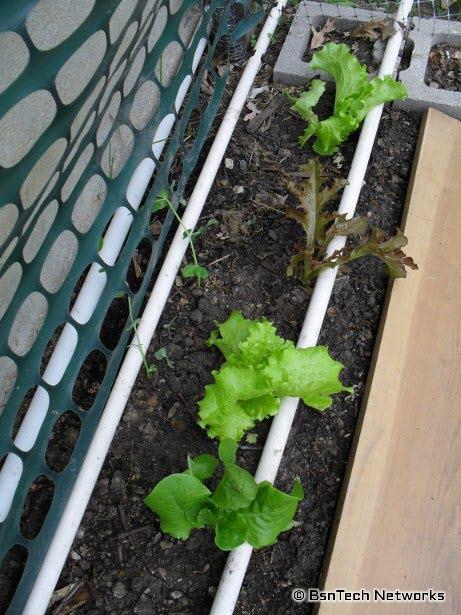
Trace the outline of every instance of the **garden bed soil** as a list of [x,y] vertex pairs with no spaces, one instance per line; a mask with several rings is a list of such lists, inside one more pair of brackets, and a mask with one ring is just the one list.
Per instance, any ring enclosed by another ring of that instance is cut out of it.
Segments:
[[440,43],[432,48],[429,54],[427,69],[425,77],[425,83],[431,87],[454,91],[461,91],[461,48],[445,43]]
[[[174,367],[161,360],[153,380],[140,373],[58,586],[82,582],[79,614],[203,614],[209,609],[227,556],[215,547],[210,531],[193,532],[188,542],[177,541],[160,532],[158,520],[143,504],[143,498],[162,477],[184,469],[187,454],[216,451],[216,445],[197,424],[197,403],[221,360],[219,352],[204,345],[216,321],[225,320],[233,309],[241,309],[247,318],[269,317],[283,336],[296,341],[309,299],[309,293],[285,272],[295,242],[302,239],[297,225],[272,209],[287,192],[278,168],[292,174],[313,155],[309,147],[301,152],[296,143],[304,124],[289,111],[288,100],[276,111],[267,129],[250,136],[241,120],[225,155],[234,169],[221,168],[203,213],[202,222],[212,216],[220,222],[199,238],[197,246],[200,261],[209,267],[210,276],[201,288],[178,277],[149,352],[149,362],[158,348],[165,348]],[[277,487],[290,490],[295,476],[300,476],[305,492],[293,530],[282,534],[277,545],[254,552],[237,607],[238,614],[307,612],[290,601],[292,587],[317,585],[363,391],[388,280],[381,262],[372,259],[355,262],[338,277],[320,339],[345,366],[342,378],[346,384],[355,386],[354,394],[336,396],[332,407],[322,414],[300,405],[277,480]],[[387,109],[384,114],[357,211],[391,234],[399,224],[417,136],[419,117]],[[259,424],[257,444],[242,443],[237,460],[251,471],[255,470],[269,424]],[[325,160],[325,171],[333,176],[346,176],[357,138],[350,139],[338,155]],[[254,100],[261,109],[277,93],[272,87]]]

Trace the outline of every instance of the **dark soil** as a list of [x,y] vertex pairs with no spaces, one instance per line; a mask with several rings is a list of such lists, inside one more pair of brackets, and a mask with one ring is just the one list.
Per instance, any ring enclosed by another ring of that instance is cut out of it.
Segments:
[[[213,217],[221,222],[202,235],[197,244],[200,261],[209,267],[210,276],[202,288],[178,278],[149,353],[149,362],[157,348],[164,347],[174,367],[161,360],[154,382],[140,374],[58,587],[62,587],[81,579],[93,586],[98,597],[79,608],[81,613],[201,614],[208,611],[227,556],[213,545],[212,535],[206,531],[194,532],[187,542],[175,540],[160,532],[157,518],[143,505],[143,499],[156,482],[168,474],[183,470],[187,454],[215,451],[216,446],[197,425],[197,403],[211,379],[210,372],[222,362],[218,352],[204,346],[216,320],[225,320],[232,309],[241,309],[247,318],[266,316],[276,324],[281,335],[296,340],[308,302],[308,292],[284,273],[296,241],[302,238],[296,223],[269,209],[286,190],[278,169],[292,173],[313,154],[310,150],[300,151],[296,142],[303,123],[290,113],[288,101],[277,111],[267,130],[250,135],[241,121],[225,156],[233,161],[233,169],[221,169],[201,220]],[[292,587],[317,585],[362,395],[388,280],[381,264],[373,259],[355,262],[336,282],[320,342],[328,346],[333,356],[344,363],[343,382],[355,385],[355,394],[337,396],[331,409],[322,414],[300,406],[276,485],[288,490],[299,474],[307,494],[296,517],[296,528],[282,535],[278,544],[254,553],[236,612],[244,614],[301,612],[290,600]],[[384,114],[357,212],[392,234],[399,223],[416,141],[419,117],[388,110]],[[251,471],[255,470],[269,424],[259,425],[257,444],[241,446],[238,461]],[[328,174],[346,176],[356,141],[352,138],[342,149],[342,155],[325,161]],[[254,99],[260,109],[276,94],[272,89]]]
[[[376,73],[380,63],[384,46],[380,46],[382,42],[380,38],[375,42],[363,37],[359,38],[352,36],[350,32],[342,32],[334,30],[325,35],[325,43],[330,42],[346,44],[362,64],[366,64],[369,74]],[[309,62],[315,52],[322,48],[316,49],[307,49],[303,57],[304,62]],[[376,49],[374,53],[374,45]]]
[[440,43],[432,48],[429,55],[425,79],[425,83],[431,87],[454,91],[461,91],[461,48],[445,43]]

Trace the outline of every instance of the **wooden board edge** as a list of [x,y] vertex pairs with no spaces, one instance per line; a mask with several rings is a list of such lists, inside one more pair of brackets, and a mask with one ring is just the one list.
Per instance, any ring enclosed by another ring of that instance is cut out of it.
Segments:
[[[378,357],[394,281],[390,279],[384,301],[374,347],[371,359],[364,392],[350,448],[349,455],[332,525],[329,535],[318,584],[318,588],[324,588],[335,544],[346,495],[354,467],[355,458],[364,420],[371,387]],[[431,113],[439,113],[430,107],[422,116],[417,142],[404,205],[402,213],[400,226],[404,231],[412,196],[416,174],[425,137],[426,126]],[[316,604],[312,612],[317,615],[322,604]]]

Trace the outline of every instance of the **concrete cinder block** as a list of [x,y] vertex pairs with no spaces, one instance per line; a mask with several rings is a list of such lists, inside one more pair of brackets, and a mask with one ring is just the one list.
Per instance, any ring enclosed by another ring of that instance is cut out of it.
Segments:
[[[461,23],[447,22],[440,20],[424,20],[420,19],[417,23],[424,26],[419,30],[417,26],[409,34],[408,38],[413,46],[410,64],[408,68],[399,72],[399,79],[407,86],[408,96],[405,100],[393,102],[396,107],[422,112],[429,107],[435,108],[448,115],[461,119],[461,92],[452,91],[431,87],[425,83],[425,78],[430,50],[435,45],[442,43],[452,44],[461,47]],[[448,33],[445,26],[450,23],[450,30]]]
[[286,84],[292,86],[304,85],[314,77],[318,75],[327,82],[331,81],[331,77],[321,72],[311,70],[307,62],[303,61],[303,57],[308,47],[311,37],[311,25],[318,29],[323,26],[327,18],[336,19],[336,29],[341,32],[351,31],[361,23],[365,23],[371,20],[387,18],[386,13],[380,11],[360,9],[339,5],[326,4],[304,0],[299,6],[292,24],[274,68],[273,78],[274,82]]
[[[433,107],[453,117],[461,118],[461,93],[431,87],[425,84],[425,77],[430,50],[433,46],[443,42],[461,47],[461,22],[439,19],[429,19],[416,17],[412,19],[412,28],[408,34],[408,41],[413,46],[409,67],[399,72],[399,78],[407,86],[408,96],[404,101],[394,101],[394,106],[417,111],[423,111],[429,107]],[[388,18],[389,15],[381,11],[363,10],[345,6],[337,6],[304,0],[300,4],[275,66],[273,78],[274,82],[294,86],[306,85],[313,77],[319,76],[319,72],[312,71],[303,59],[311,37],[311,25],[318,29],[323,26],[327,18],[336,19],[336,29],[344,32],[349,31],[361,23],[376,19]],[[320,77],[328,82],[332,81],[330,75],[320,73]]]

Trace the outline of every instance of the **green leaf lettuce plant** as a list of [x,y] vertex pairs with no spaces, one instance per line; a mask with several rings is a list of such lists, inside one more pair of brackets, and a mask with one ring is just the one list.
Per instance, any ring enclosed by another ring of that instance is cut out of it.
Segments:
[[329,407],[332,402],[331,394],[352,390],[341,383],[338,376],[344,366],[330,357],[325,347],[297,348],[292,342],[277,335],[275,327],[266,319],[254,320],[245,319],[239,311],[234,311],[226,321],[218,325],[208,341],[208,345],[218,347],[226,359],[219,370],[213,371],[214,383],[205,386],[205,396],[199,403],[199,424],[208,431],[208,436],[222,440],[228,438],[237,441],[259,421],[278,413],[282,396],[300,397],[306,405],[321,411]]
[[[298,504],[304,495],[299,479],[296,479],[292,491],[288,494],[277,489],[266,481],[257,484],[252,475],[236,464],[237,442],[225,438],[220,444],[218,450],[219,460],[208,454],[200,455],[194,459],[188,458],[188,467],[183,473],[173,474],[161,480],[145,499],[145,504],[159,516],[161,530],[176,538],[187,539],[192,529],[198,529],[208,527],[215,531],[215,544],[222,550],[228,551],[246,542],[255,548],[259,548],[274,544],[280,533],[291,528]],[[213,493],[203,482],[213,476],[220,464],[223,468],[222,476]]]
[[[218,458],[209,454],[202,454],[194,458],[187,457],[187,470],[162,478],[145,499],[145,504],[159,516],[161,530],[178,539],[187,539],[193,529],[210,528],[215,531],[215,545],[226,552],[246,542],[257,548],[275,544],[280,533],[291,528],[298,505],[304,495],[300,482],[297,478],[290,493],[284,493],[265,480],[258,484],[250,473],[236,463],[237,442],[256,422],[277,413],[282,396],[299,396],[309,405],[321,411],[331,405],[333,393],[353,390],[343,386],[338,377],[343,365],[331,359],[325,347],[301,349],[277,335],[275,327],[266,319],[255,320],[245,319],[239,311],[235,311],[211,333],[208,345],[218,347],[226,359],[220,370],[213,371],[214,383],[205,387],[205,396],[199,403],[200,425],[207,429],[210,437],[219,438]],[[213,492],[204,482],[215,478],[217,470],[220,477]]]
[[330,155],[335,153],[342,142],[358,128],[370,110],[378,105],[397,99],[403,99],[408,95],[404,84],[396,81],[392,76],[378,77],[369,80],[366,66],[361,64],[346,44],[326,43],[322,49],[314,53],[309,65],[311,69],[327,72],[335,80],[336,90],[333,114],[325,120],[319,120],[313,109],[325,91],[326,83],[318,78],[312,80],[307,91],[303,92],[298,98],[290,97],[293,103],[292,108],[308,125],[299,139],[300,147],[304,146],[312,137],[316,137],[313,150],[320,155]]

